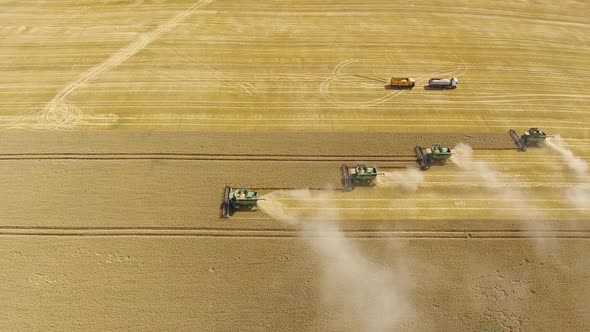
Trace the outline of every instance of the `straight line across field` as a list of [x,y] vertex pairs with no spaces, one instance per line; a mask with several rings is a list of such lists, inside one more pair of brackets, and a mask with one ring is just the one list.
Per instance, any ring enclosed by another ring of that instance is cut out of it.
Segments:
[[[293,238],[302,236],[299,230],[293,229],[271,229],[191,228],[123,227],[86,227],[82,228],[70,227],[0,227],[0,236],[35,236],[58,237],[185,237],[224,237],[247,238]],[[395,238],[418,239],[532,239],[536,238],[543,239],[590,239],[590,231],[562,230],[473,230],[466,231],[452,230],[447,231],[443,230],[432,231],[420,230],[360,230],[348,229],[343,231],[345,237],[359,239],[382,239]],[[330,237],[335,235],[327,232],[313,235]]]

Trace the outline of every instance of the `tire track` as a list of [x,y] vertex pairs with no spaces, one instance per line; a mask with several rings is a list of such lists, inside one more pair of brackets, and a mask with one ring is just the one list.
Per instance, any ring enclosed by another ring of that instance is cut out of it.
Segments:
[[390,162],[411,163],[415,162],[416,158],[414,154],[402,155],[351,155],[347,156],[337,155],[283,155],[241,154],[232,155],[214,154],[166,153],[56,153],[34,154],[25,153],[21,154],[0,154],[0,160],[6,161],[13,160],[180,160],[203,161],[261,161],[294,162],[355,162],[359,160],[378,162]]
[[146,47],[161,36],[164,33],[172,29],[190,16],[199,8],[212,2],[214,0],[200,0],[184,11],[174,17],[164,24],[149,33],[144,34],[127,46],[119,50],[103,62],[82,73],[76,80],[70,83],[56,94],[43,108],[39,115],[38,124],[43,128],[56,129],[73,127],[80,119],[81,113],[75,105],[65,103],[64,101],[67,97],[81,86],[98,75],[110,69],[119,65]]
[[[258,93],[257,89],[252,83],[248,82],[238,81],[234,78],[232,78],[216,69],[206,64],[192,56],[185,51],[171,44],[163,43],[167,46],[166,49],[173,53],[177,56],[181,58],[185,61],[190,64],[194,64],[195,63],[224,84],[224,85],[229,86],[247,95],[252,96]],[[180,78],[190,81],[194,80],[180,75],[174,75]],[[197,81],[202,81],[203,79],[201,76]]]
[[[258,229],[236,228],[195,228],[119,227],[38,227],[5,226],[0,228],[0,237],[172,237],[223,238],[297,238],[302,236],[297,229],[276,229],[268,228]],[[359,239],[394,239],[398,238],[413,239],[461,239],[465,240],[474,239],[490,240],[497,239],[541,239],[545,238],[558,239],[590,239],[590,231],[580,230],[439,230],[435,231],[423,230],[381,230],[359,229],[342,230],[346,238]],[[329,238],[330,233],[324,235]],[[318,237],[324,237],[323,233]]]
[[[324,211],[328,210],[341,211],[397,211],[401,210],[406,211],[450,211],[457,210],[457,206],[451,206],[449,207],[285,207],[284,210],[308,210]],[[521,211],[522,208],[488,206],[487,206],[485,207],[462,207],[458,210],[465,211],[482,211],[486,210],[503,211]],[[585,210],[590,211],[590,207],[584,209],[576,208],[536,208],[537,211],[576,211]]]

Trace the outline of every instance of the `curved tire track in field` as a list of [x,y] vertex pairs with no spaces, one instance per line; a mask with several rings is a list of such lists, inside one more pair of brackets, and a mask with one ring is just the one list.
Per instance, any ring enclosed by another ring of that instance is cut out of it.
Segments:
[[[334,104],[349,106],[353,105],[369,107],[382,104],[407,91],[408,90],[398,90],[388,93],[381,97],[367,101],[357,102],[346,102],[336,100],[330,93],[330,87],[333,83],[338,82],[345,85],[366,88],[382,88],[382,85],[387,84],[387,80],[382,79],[366,75],[341,72],[344,68],[354,63],[362,61],[362,59],[352,58],[343,61],[334,67],[333,75],[324,80],[320,85],[319,92],[322,97]],[[456,66],[451,69],[434,72],[421,76],[416,79],[416,87],[420,87],[429,78],[435,76],[444,76],[449,75],[457,77],[463,76],[468,70],[467,64],[456,56],[448,53],[444,53],[451,61],[434,62],[437,64],[444,63],[451,63]],[[361,83],[349,80],[350,78],[354,78],[366,80],[369,82],[379,82],[378,86],[373,83]],[[432,62],[424,60],[420,62]],[[371,61],[371,59],[364,59],[367,61]]]

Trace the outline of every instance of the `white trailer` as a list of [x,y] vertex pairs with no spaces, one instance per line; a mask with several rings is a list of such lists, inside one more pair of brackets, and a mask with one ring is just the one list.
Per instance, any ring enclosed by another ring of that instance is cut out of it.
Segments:
[[428,83],[428,87],[432,89],[453,89],[457,88],[458,83],[458,79],[455,77],[453,77],[449,79],[435,78],[431,78]]

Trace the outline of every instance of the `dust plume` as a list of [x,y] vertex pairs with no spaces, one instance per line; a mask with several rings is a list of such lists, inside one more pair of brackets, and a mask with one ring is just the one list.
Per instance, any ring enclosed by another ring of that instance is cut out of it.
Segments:
[[560,137],[556,136],[555,138],[546,140],[546,145],[551,149],[559,153],[568,166],[578,177],[578,184],[568,189],[566,195],[569,202],[578,209],[586,209],[590,204],[590,183],[585,183],[583,177],[589,176],[588,171],[588,164],[582,159],[578,157],[568,148]]
[[[516,220],[515,226],[523,230],[540,234],[551,230],[551,225],[547,223],[545,214],[538,209],[538,207],[522,199],[527,194],[517,189],[507,187],[505,182],[502,179],[502,174],[496,171],[492,166],[485,162],[473,160],[473,151],[471,147],[465,144],[458,144],[454,149],[455,154],[451,159],[461,170],[460,176],[474,179],[477,183],[485,188],[487,193],[494,199],[498,200],[502,205],[512,208],[510,212]],[[556,255],[560,251],[557,250],[558,242],[553,238],[538,236],[540,237],[533,237],[533,242],[536,247],[536,254],[545,259]]]
[[590,205],[590,184],[580,184],[568,189],[566,195],[570,203],[574,206],[579,209],[587,209]]
[[567,163],[569,168],[575,172],[578,175],[582,176],[587,175],[588,165],[585,161],[578,157],[570,150],[567,147],[560,137],[556,136],[554,139],[548,138],[546,141],[546,145],[553,150],[559,152],[563,160]]
[[468,145],[460,143],[453,150],[455,154],[451,160],[455,164],[463,171],[469,175],[479,180],[486,188],[491,190],[501,198],[505,196],[511,196],[515,194],[510,191],[505,189],[499,190],[502,186],[499,176],[501,175],[493,169],[490,165],[484,162],[473,160],[473,149]]
[[407,168],[404,172],[398,173],[386,173],[377,177],[376,185],[382,187],[387,187],[392,186],[397,183],[401,186],[404,191],[409,192],[415,192],[420,184],[424,181],[424,177],[423,173],[419,170],[415,168]]
[[[328,193],[300,190],[286,191],[272,192],[265,196],[266,201],[262,201],[258,204],[262,210],[277,220],[299,226],[302,236],[308,244],[320,257],[323,270],[322,290],[325,304],[336,309],[340,315],[339,319],[353,330],[374,331],[392,331],[408,311],[408,302],[405,295],[404,280],[400,272],[391,267],[380,266],[372,262],[363,253],[344,233],[339,227],[337,209],[317,209],[329,206]],[[296,202],[297,207],[310,208],[313,214],[302,217],[290,212],[281,200]]]
[[[512,210],[516,217],[523,221],[536,220],[543,219],[543,215],[534,207],[520,199],[526,195],[515,189],[506,187],[506,183],[501,180],[501,174],[495,170],[488,163],[474,160],[472,148],[468,145],[461,143],[454,147],[455,155],[451,159],[463,172],[460,176],[464,177],[468,176],[473,179],[486,188],[489,193],[493,195],[494,198],[515,209]],[[541,226],[540,224],[535,226]]]

